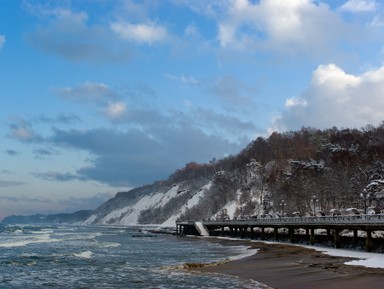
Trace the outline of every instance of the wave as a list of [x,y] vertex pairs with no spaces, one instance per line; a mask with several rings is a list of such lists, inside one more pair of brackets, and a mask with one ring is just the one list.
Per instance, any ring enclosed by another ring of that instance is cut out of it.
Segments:
[[0,236],[0,247],[4,248],[21,247],[25,246],[29,244],[42,243],[46,243],[57,242],[61,241],[61,240],[54,238],[52,238],[50,233],[38,231],[40,232],[38,233],[33,232],[33,234],[22,234],[18,233],[14,235],[13,234],[9,234],[5,236]]
[[84,251],[80,253],[77,253],[73,254],[74,256],[79,258],[88,259],[92,258],[93,252],[88,250],[86,251]]

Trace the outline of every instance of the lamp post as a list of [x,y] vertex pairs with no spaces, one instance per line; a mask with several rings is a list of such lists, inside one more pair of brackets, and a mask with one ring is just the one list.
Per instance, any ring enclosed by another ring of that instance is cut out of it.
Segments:
[[364,214],[367,214],[367,201],[370,196],[370,193],[366,191],[368,190],[364,189],[362,193],[359,195],[363,198],[364,202]]
[[284,208],[285,210],[286,202],[283,200],[281,200],[280,205],[282,210],[282,214],[283,218],[285,215]]
[[269,207],[270,202],[269,197],[267,194],[263,199],[262,201],[263,205],[264,213],[265,215],[268,205]]
[[313,205],[313,215],[316,216],[316,206],[318,202],[318,200],[316,196],[317,195],[313,195],[312,200],[311,198]]

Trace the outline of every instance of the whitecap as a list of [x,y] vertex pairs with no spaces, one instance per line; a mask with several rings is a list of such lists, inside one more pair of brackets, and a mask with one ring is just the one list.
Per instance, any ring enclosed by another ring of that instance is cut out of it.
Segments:
[[110,248],[117,247],[121,246],[121,244],[112,242],[104,242],[100,244],[102,245],[101,246],[105,248]]
[[17,247],[21,247],[25,246],[30,243],[32,242],[29,241],[11,241],[13,242],[8,242],[2,243],[1,242],[0,247],[6,248]]
[[81,258],[88,259],[92,258],[93,252],[88,250],[80,253],[78,253],[72,254],[76,257]]
[[229,260],[234,261],[232,260],[237,260],[252,256],[256,254],[259,250],[260,249],[249,249],[252,247],[246,246],[241,246],[237,249],[240,249],[238,254],[236,256],[232,256],[228,258]]
[[25,240],[20,240],[20,238],[16,240],[15,239],[11,239],[1,240],[0,247],[7,248],[17,247],[21,247],[25,246],[29,244],[40,243],[46,243],[57,242],[61,240],[51,238],[50,234],[46,234],[33,235],[27,236]]

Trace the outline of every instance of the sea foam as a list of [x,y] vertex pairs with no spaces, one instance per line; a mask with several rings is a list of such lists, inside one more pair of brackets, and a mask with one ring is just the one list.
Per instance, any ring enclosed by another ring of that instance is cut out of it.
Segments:
[[92,258],[93,252],[88,250],[80,253],[75,253],[74,256],[79,258],[88,259]]

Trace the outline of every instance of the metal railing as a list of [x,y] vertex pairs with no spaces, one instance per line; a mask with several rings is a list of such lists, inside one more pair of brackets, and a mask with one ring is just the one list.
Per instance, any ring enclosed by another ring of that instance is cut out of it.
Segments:
[[251,218],[247,219],[211,220],[204,220],[201,222],[205,225],[269,225],[280,225],[287,224],[294,225],[317,224],[325,225],[350,224],[380,224],[384,225],[384,214],[367,215],[363,214],[364,215],[348,215],[326,216],[300,217],[291,217],[269,218]]

